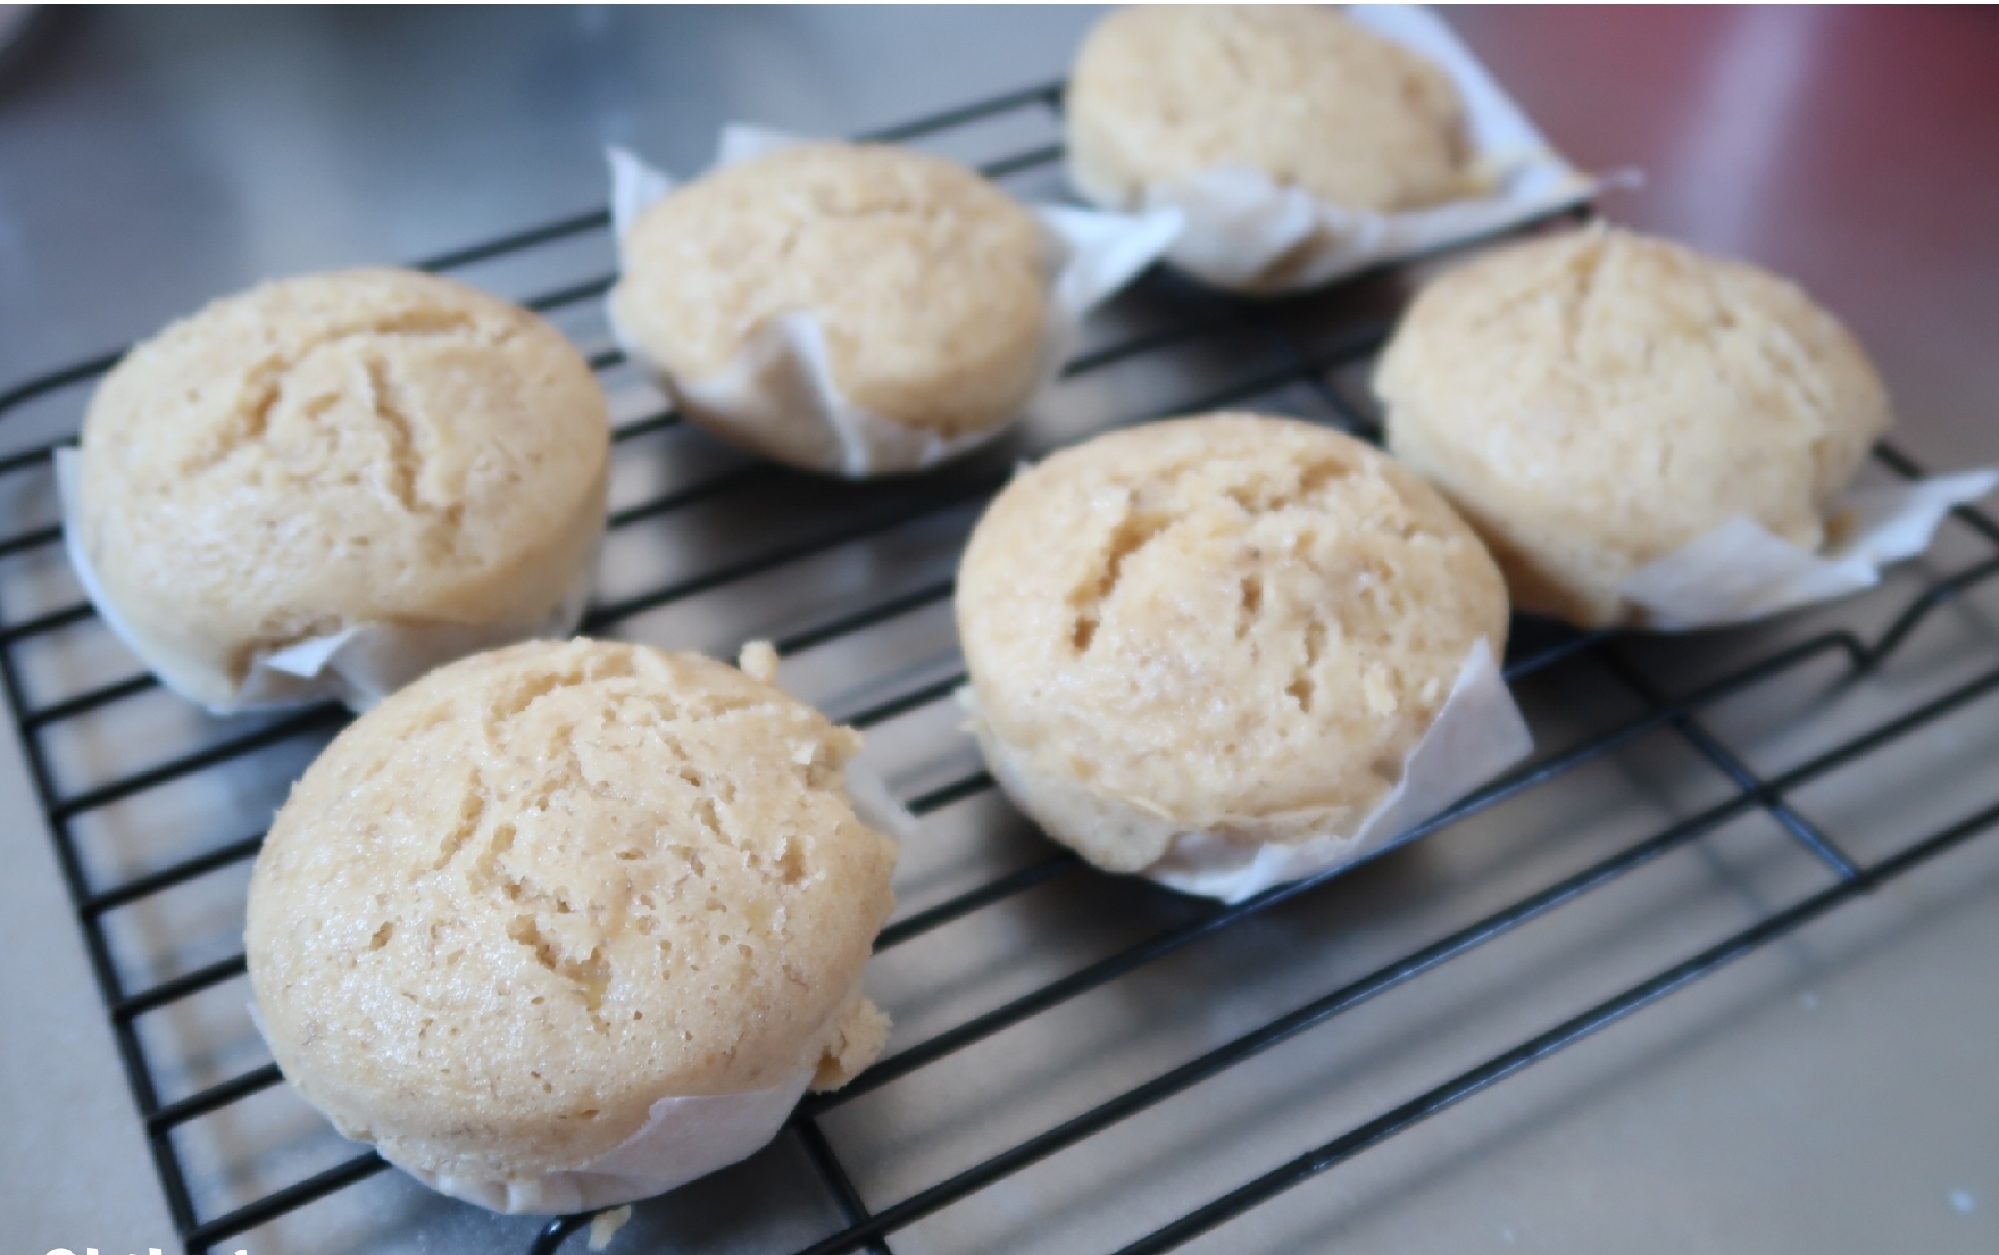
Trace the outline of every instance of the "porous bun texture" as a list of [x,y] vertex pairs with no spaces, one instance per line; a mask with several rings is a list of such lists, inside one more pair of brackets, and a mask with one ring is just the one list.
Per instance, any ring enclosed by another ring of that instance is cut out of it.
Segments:
[[[889,145],[813,142],[791,146],[709,173],[646,209],[621,242],[625,267],[610,302],[621,331],[668,379],[700,384],[727,370],[775,318],[809,312],[823,333],[831,380],[845,398],[887,422],[952,438],[986,430],[1015,416],[1038,381],[1048,293],[1039,223],[1030,212],[981,175],[948,160]],[[783,433],[759,433],[771,453],[784,456]],[[801,432],[793,442],[825,441],[824,433]],[[695,407],[693,417],[725,424]]]
[[1251,414],[1217,414],[1119,430],[1055,455],[1013,480],[976,526],[960,575],[957,614],[975,700],[974,728],[1008,793],[1054,836],[1110,871],[1140,871],[1158,860],[1176,834],[1202,832],[1252,845],[1352,830],[1400,778],[1404,758],[1433,721],[1478,638],[1503,651],[1508,608],[1501,577],[1476,537],[1438,494],[1376,450],[1326,427]]
[[358,624],[527,625],[547,620],[587,568],[603,530],[609,443],[606,402],[584,358],[549,324],[512,304],[450,279],[379,268],[278,280],[214,303],[136,347],[100,384],[83,422],[79,500],[72,521],[101,588],[152,667],[199,701],[225,704],[256,655]]
[[776,1086],[815,1068],[818,1087],[839,1085],[880,1051],[887,1022],[860,993],[861,970],[890,907],[895,845],[856,818],[841,781],[859,738],[763,681],[701,656],[580,640],[523,644],[458,661],[410,685],[349,726],[308,770],[275,821],[251,879],[247,940],[250,978],[267,1037],[285,1077],[348,1136],[375,1143],[392,1161],[441,1175],[493,1181],[577,1168],[632,1137],[660,1097],[732,1094]]
[[1797,285],[1748,264],[1709,256],[1675,243],[1601,225],[1501,248],[1443,276],[1419,294],[1387,349],[1374,384],[1386,408],[1387,443],[1402,463],[1440,488],[1482,534],[1507,574],[1516,607],[1596,628],[1638,622],[1638,613],[1618,590],[1637,570],[1740,516],[1809,551],[1824,544],[1828,519],[1891,418],[1886,391],[1859,343]]
[[1066,104],[1071,177],[1084,196],[1109,208],[1135,208],[1149,186],[1172,184],[1211,169],[1244,166],[1326,202],[1355,209],[1397,212],[1468,195],[1469,148],[1461,103],[1448,75],[1431,61],[1322,6],[1131,6],[1108,15],[1086,37],[1073,68]]

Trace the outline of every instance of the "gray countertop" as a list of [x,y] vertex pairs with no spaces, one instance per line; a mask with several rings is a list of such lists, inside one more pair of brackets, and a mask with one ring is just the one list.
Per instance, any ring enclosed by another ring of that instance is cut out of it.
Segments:
[[[577,10],[100,10],[58,14],[0,66],[0,386],[125,344],[212,297],[271,274],[416,257],[603,204],[601,144],[627,142],[673,169],[702,165],[723,120],[847,134],[1060,76],[1091,9]],[[1999,1248],[1999,836],[1975,842],[1194,1242],[1201,1250],[1988,1252]],[[1641,167],[1645,187],[1606,199],[1606,215],[1795,275],[1868,343],[1897,402],[1897,442],[1935,468],[1999,462],[1999,20],[1986,10],[1488,10],[1452,15],[1462,33],[1562,150],[1584,168]],[[1823,884],[1825,874],[1755,811],[1606,889],[897,1234],[895,1251],[1108,1250]],[[1652,736],[1256,920],[836,1111],[825,1127],[869,1205],[880,1207],[1726,795],[1724,785],[1678,741]],[[8,1251],[171,1248],[173,1234],[16,744],[0,744],[0,1025],[0,1245]],[[873,980],[904,1048],[1176,918],[1172,904],[1097,877],[1071,877],[879,962]],[[1988,592],[1929,620],[1880,673],[1855,684],[1809,668],[1702,710],[1702,723],[1766,777],[1936,695],[1999,660]],[[1800,811],[1873,858],[1993,801],[1999,714],[1988,698],[1790,796]],[[784,1146],[642,1211],[621,1249],[790,1249],[833,1226],[831,1203],[793,1203],[800,1152]],[[223,1246],[275,1252],[524,1250],[522,1222],[490,1221],[384,1173],[309,1214]],[[1927,580],[1987,555],[1966,534],[1948,533],[1930,563],[1849,604],[1762,628],[1630,645],[1629,664],[1672,693],[1831,624],[1876,634]],[[210,1212],[333,1162],[342,1152],[273,1090],[270,1103],[183,1142]],[[993,801],[945,811],[906,857],[898,892],[913,907],[1046,851]],[[227,805],[251,827],[188,833],[211,842],[251,831],[303,759],[278,757],[192,801],[176,794],[90,831],[94,875],[143,871],[156,853],[130,844]],[[139,983],[227,954],[242,883],[233,871],[193,899],[119,923],[118,960]],[[838,713],[871,692],[860,672],[939,674],[950,665],[949,615],[929,615],[878,644],[874,662],[807,658],[788,681]],[[169,1094],[258,1064],[238,986],[146,1032],[190,1057],[159,1081]],[[143,760],[153,738],[209,737],[204,722],[158,694],[50,750],[61,769]],[[1600,728],[1631,700],[1595,673],[1522,686],[1541,743]],[[885,725],[874,738],[897,783],[939,770],[950,721],[935,713]],[[641,635],[720,648],[743,609],[693,607]],[[53,571],[0,578],[0,611],[10,622],[44,607]],[[0,432],[0,455],[75,422],[74,395]],[[1166,371],[1117,384],[1141,394]],[[161,937],[197,939],[164,958]]]

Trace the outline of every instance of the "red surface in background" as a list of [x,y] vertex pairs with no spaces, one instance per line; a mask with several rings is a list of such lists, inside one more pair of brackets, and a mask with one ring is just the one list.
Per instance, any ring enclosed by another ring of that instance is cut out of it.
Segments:
[[1999,11],[1965,8],[1530,8],[1450,11],[1451,20],[1557,147],[1584,169],[1639,166],[1648,178],[1642,190],[1608,194],[1601,207],[1608,218],[1767,266],[1800,281],[1866,341],[1889,383],[1904,423],[1897,437],[1939,465],[1990,455],[1992,426],[1999,423]]

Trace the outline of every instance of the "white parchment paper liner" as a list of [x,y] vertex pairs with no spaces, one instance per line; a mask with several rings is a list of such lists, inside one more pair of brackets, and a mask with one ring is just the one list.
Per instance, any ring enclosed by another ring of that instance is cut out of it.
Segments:
[[[1438,813],[1531,752],[1533,738],[1508,689],[1488,641],[1482,636],[1469,652],[1431,726],[1405,757],[1400,781],[1351,831],[1322,833],[1297,843],[1251,844],[1193,830],[1176,835],[1162,858],[1138,874],[1177,890],[1234,904],[1269,889],[1361,858]],[[1008,756],[987,754],[988,765],[998,782],[1017,797],[1025,791],[1012,782],[1016,769]],[[959,695],[974,720],[982,719],[974,691],[968,685]]]
[[[824,428],[829,438],[809,459],[810,468],[854,478],[925,469],[968,452],[998,437],[1010,423],[955,437],[906,426],[871,412],[843,396],[832,377],[822,330],[813,314],[797,311],[768,321],[721,373],[699,381],[679,380],[646,356],[609,311],[612,337],[631,359],[651,373],[676,402],[725,426],[721,435],[798,465],[798,454],[786,455],[758,433],[793,427],[804,414]],[[1043,205],[1032,209],[1041,225],[1049,285],[1048,315],[1040,351],[1038,396],[1074,352],[1083,318],[1153,263],[1180,230],[1181,212],[1167,208],[1130,215]],[[645,209],[675,188],[675,181],[624,149],[608,148],[614,233],[620,240]],[[719,169],[800,142],[798,138],[733,124],[723,129],[715,165]]]
[[1812,552],[1779,538],[1751,519],[1739,517],[1640,569],[1620,586],[1619,592],[1642,610],[1646,626],[1660,630],[1684,630],[1740,623],[1862,591],[1879,583],[1883,566],[1923,553],[1951,508],[1980,499],[1999,484],[1999,469],[1987,468],[1915,481],[1866,487],[1850,491],[1829,527],[1833,538],[1822,552]]
[[[1166,255],[1171,263],[1213,286],[1248,292],[1273,293],[1313,288],[1375,265],[1490,234],[1591,198],[1604,183],[1569,166],[1438,15],[1417,5],[1365,4],[1347,9],[1351,20],[1433,61],[1449,75],[1464,105],[1474,175],[1491,189],[1467,198],[1408,211],[1376,212],[1319,201],[1300,188],[1279,185],[1262,172],[1244,167],[1219,167],[1176,182],[1145,187],[1135,207],[1177,209],[1187,217],[1185,227]],[[1119,198],[1079,187],[1089,198],[1105,204]]]
[[503,1180],[466,1178],[434,1173],[401,1164],[396,1165],[438,1192],[502,1213],[565,1213],[611,1207],[658,1195],[748,1157],[775,1138],[812,1077],[812,1069],[804,1069],[777,1087],[724,1095],[661,1098],[652,1105],[647,1121],[631,1138],[604,1155],[577,1168],[534,1177]]
[[906,844],[918,834],[920,821],[910,809],[894,796],[882,775],[867,761],[857,759],[848,762],[843,770],[845,788],[857,817],[870,827],[900,843]]
[[75,522],[80,495],[80,452],[74,448],[56,449],[54,461],[66,551],[77,578],[105,624],[172,691],[217,715],[293,707],[333,698],[360,712],[437,666],[466,655],[530,639],[567,637],[581,622],[597,563],[585,563],[563,601],[545,618],[532,622],[491,625],[369,623],[354,625],[333,634],[309,638],[253,658],[245,676],[225,703],[207,703],[184,690],[155,663],[143,638],[132,631],[99,583]]
[[[651,1105],[646,1122],[625,1142],[578,1168],[531,1177],[500,1179],[459,1177],[410,1166],[381,1151],[390,1162],[439,1193],[506,1214],[539,1214],[595,1210],[649,1198],[748,1157],[774,1138],[813,1076],[815,1069],[805,1068],[775,1087],[724,1095],[663,1097]],[[268,1048],[269,1036],[255,1002],[246,1004],[250,1020]]]

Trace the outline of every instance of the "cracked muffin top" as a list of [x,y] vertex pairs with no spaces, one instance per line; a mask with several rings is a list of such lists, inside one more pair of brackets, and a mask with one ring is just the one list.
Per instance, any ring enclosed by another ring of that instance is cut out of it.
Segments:
[[1466,196],[1475,190],[1462,105],[1450,77],[1430,60],[1326,7],[1314,5],[1145,5],[1119,9],[1101,20],[1084,40],[1073,67],[1066,108],[1070,173],[1079,191],[1098,204],[1120,208],[1141,204],[1148,186],[1170,184],[1216,168],[1245,167],[1262,172],[1280,187],[1299,187],[1314,198],[1355,209],[1402,211]]
[[659,1098],[754,1091],[816,1069],[818,1086],[839,1084],[874,1057],[887,1026],[859,989],[872,941],[890,910],[895,844],[857,819],[843,786],[843,768],[861,739],[765,681],[696,655],[583,640],[520,645],[454,662],[400,691],[347,728],[308,769],[274,822],[251,879],[246,940],[250,977],[266,1036],[285,1076],[349,1136],[377,1143],[395,1162],[451,1175],[502,1177],[574,1167],[613,1149],[639,1129]]
[[[1478,540],[1438,494],[1377,450],[1324,426],[1248,414],[1219,414],[1123,429],[1057,454],[1014,479],[974,529],[959,580],[958,622],[982,722],[1004,749],[1009,776],[1046,784],[1049,813],[1035,815],[1101,865],[1129,871],[1156,861],[1171,833],[1204,830],[1292,841],[1360,817],[1400,778],[1403,760],[1439,710],[1478,637],[1503,652],[1508,608],[1500,576]],[[1101,801],[1161,821],[1138,849],[1147,824],[1106,821]]]
[[1399,460],[1442,490],[1482,534],[1507,575],[1516,606],[1593,627],[1627,623],[1635,613],[1618,588],[1640,568],[1740,516],[1809,551],[1822,546],[1830,516],[1891,416],[1886,391],[1858,342],[1797,285],[1746,263],[1712,257],[1675,243],[1601,225],[1500,248],[1442,276],[1418,295],[1385,353],[1374,384],[1385,404],[1387,443]]
[[893,146],[816,142],[793,145],[711,173],[674,191],[644,212],[621,243],[624,273],[610,300],[619,326],[655,365],[678,379],[695,383],[721,374],[771,320],[792,312],[812,313],[822,331],[831,377],[848,400],[891,422],[953,436],[981,430],[1016,414],[1036,382],[1048,298],[1039,225],[1032,214],[986,178],[948,160]]
[[585,360],[561,334],[530,312],[461,283],[414,272],[380,269],[296,277],[217,301],[134,348],[100,384],[84,419],[76,526],[102,589],[135,634],[149,641],[149,661],[203,700],[221,701],[256,653],[362,622],[487,625],[544,620],[587,566],[602,526],[610,440],[606,402]]

